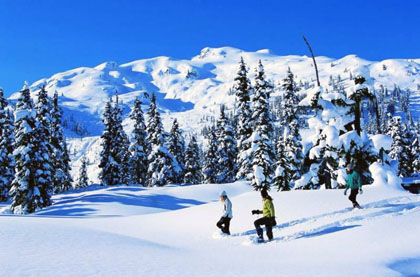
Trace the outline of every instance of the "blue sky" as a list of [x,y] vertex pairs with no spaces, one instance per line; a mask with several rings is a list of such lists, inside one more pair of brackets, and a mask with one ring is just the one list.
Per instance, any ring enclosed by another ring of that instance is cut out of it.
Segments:
[[82,66],[94,66],[105,61],[127,62],[138,59],[164,55],[176,58],[189,58],[198,54],[203,47],[231,46],[251,51],[268,48],[278,55],[299,54],[309,54],[301,34],[306,35],[314,50],[315,54],[337,58],[352,54],[371,60],[380,60],[390,58],[420,58],[420,29],[418,19],[420,15],[420,1],[383,0],[379,1],[358,0],[348,1],[267,1],[263,0],[221,1],[194,0],[188,1],[137,1],[121,0],[117,1],[69,0],[0,0],[0,84],[8,95],[20,89],[24,80],[32,82],[59,72]]

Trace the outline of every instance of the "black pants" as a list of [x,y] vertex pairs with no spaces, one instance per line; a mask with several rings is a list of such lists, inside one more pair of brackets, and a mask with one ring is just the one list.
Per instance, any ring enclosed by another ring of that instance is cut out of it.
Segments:
[[353,207],[360,207],[357,201],[356,200],[357,195],[359,191],[358,187],[357,189],[351,189],[351,194],[350,192],[349,200],[353,203]]
[[229,230],[231,218],[227,217],[221,217],[217,224],[216,224],[218,228],[220,228],[223,233],[231,235]]
[[257,219],[254,223],[258,236],[262,239],[263,239],[263,231],[261,227],[261,225],[265,225],[266,229],[266,233],[269,240],[272,240],[273,238],[272,228],[274,224],[275,221],[274,218],[264,217]]

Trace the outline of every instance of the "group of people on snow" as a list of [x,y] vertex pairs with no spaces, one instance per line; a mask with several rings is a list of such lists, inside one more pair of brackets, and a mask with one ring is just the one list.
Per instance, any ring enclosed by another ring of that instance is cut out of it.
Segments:
[[[268,193],[266,189],[261,190],[261,195],[263,203],[263,210],[251,210],[252,215],[261,214],[264,216],[254,221],[254,225],[258,236],[258,242],[263,242],[264,240],[262,225],[265,225],[267,237],[269,241],[273,241],[273,235],[272,228],[277,225],[275,218],[275,211],[272,198]],[[347,196],[347,192],[350,188],[350,194],[349,199],[352,203],[354,208],[362,208],[356,200],[358,193],[363,194],[362,185],[362,180],[360,175],[354,168],[354,164],[350,164],[346,167],[347,177],[347,183],[343,194]],[[230,235],[230,222],[233,216],[232,209],[232,204],[225,191],[220,192],[220,199],[223,204],[223,212],[222,216],[216,225],[225,235]]]

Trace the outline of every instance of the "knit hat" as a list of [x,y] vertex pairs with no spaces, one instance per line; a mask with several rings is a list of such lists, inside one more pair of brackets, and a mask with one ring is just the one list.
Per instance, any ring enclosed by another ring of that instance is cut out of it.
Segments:
[[225,190],[223,190],[220,194],[221,198],[223,196],[227,196],[227,194]]
[[346,168],[350,170],[354,170],[354,164],[350,163],[351,164],[348,164]]

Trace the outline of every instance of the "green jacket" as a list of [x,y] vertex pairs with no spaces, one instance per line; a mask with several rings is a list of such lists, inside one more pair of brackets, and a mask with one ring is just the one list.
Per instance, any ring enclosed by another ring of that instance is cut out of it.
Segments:
[[274,205],[273,205],[272,201],[268,199],[264,199],[263,202],[263,216],[266,217],[275,217]]
[[356,189],[361,187],[362,185],[361,177],[360,176],[356,171],[352,171],[352,172],[347,174],[347,188],[352,189]]

